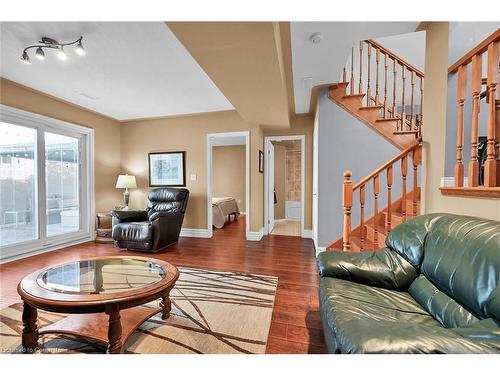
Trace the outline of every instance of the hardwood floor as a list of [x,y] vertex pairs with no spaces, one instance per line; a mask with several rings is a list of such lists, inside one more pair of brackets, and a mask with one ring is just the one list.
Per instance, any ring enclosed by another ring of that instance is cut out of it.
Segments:
[[[277,276],[279,279],[266,353],[326,353],[319,312],[318,288],[319,278],[316,262],[314,246],[311,240],[290,236],[266,236],[259,242],[245,241],[245,218],[241,215],[238,220],[230,223],[221,229],[214,230],[214,235],[212,239],[181,238],[178,243],[159,253],[148,255],[171,263],[177,266],[186,266],[219,270],[246,272]],[[98,244],[90,242],[0,265],[0,273],[1,309],[20,301],[16,289],[19,282],[25,275],[38,269],[53,264],[92,256],[125,254],[111,244]],[[126,252],[135,255],[145,254],[137,252]]]

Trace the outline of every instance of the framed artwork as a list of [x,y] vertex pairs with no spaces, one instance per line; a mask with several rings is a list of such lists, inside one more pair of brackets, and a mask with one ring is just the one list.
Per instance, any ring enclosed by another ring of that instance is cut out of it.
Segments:
[[264,154],[260,149],[259,151],[259,172],[262,173],[264,172]]
[[185,151],[177,151],[173,152],[156,152],[148,154],[149,164],[149,187],[158,187],[173,186],[184,187],[186,183],[185,176]]

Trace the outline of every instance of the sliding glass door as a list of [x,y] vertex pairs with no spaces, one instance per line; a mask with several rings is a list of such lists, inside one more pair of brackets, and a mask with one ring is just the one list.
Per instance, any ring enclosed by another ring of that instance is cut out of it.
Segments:
[[79,143],[77,138],[70,137],[47,132],[45,135],[45,171],[46,183],[45,187],[46,193],[46,228],[47,236],[52,236],[60,234],[79,230],[80,226],[79,207],[79,170],[78,157]]
[[36,145],[37,131],[33,129],[15,125],[0,123],[1,128],[0,135],[0,245],[3,246],[38,239],[38,227],[37,222],[38,214],[36,168],[37,164],[36,155]]
[[90,221],[93,216],[93,170],[92,159],[93,131],[79,126],[0,106],[1,111],[0,126],[0,258],[4,259],[24,253],[86,238],[90,239],[93,234],[93,226]]

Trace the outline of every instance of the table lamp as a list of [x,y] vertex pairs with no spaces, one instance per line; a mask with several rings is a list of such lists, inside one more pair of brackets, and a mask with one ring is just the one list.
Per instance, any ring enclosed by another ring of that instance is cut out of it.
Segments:
[[137,188],[135,176],[132,176],[127,174],[125,175],[119,175],[116,184],[116,188],[121,188],[126,190],[123,194],[124,209],[128,209],[129,199],[129,194],[128,189],[131,188]]

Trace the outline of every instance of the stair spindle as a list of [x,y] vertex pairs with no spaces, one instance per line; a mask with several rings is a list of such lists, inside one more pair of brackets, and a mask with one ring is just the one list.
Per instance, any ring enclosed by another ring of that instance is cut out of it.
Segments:
[[384,118],[388,118],[388,113],[387,115],[388,109],[388,62],[388,58],[387,54],[384,54],[384,68],[385,72],[384,81],[384,104],[383,102],[384,108]]
[[363,47],[363,42],[362,40],[359,44],[359,83],[358,92],[359,94],[363,93],[362,80],[362,70],[363,72],[362,65]]
[[419,195],[418,188],[418,165],[420,164],[421,152],[421,148],[417,148],[419,149],[414,149],[412,153],[413,169],[413,181],[412,204],[412,209],[413,207],[412,213],[414,217],[417,216],[418,208],[418,193]]
[[477,187],[479,182],[479,171],[478,152],[477,148],[478,144],[478,135],[479,113],[479,105],[481,88],[482,78],[482,57],[479,53],[472,57],[472,77],[471,88],[473,99],[471,135],[471,142],[470,159],[468,169],[468,187]]
[[463,147],[464,123],[464,106],[466,91],[467,73],[467,69],[466,65],[461,65],[458,70],[457,94],[458,110],[458,116],[457,139],[457,148],[455,168],[454,175],[454,187],[463,187],[464,183]]
[[401,113],[401,130],[407,130],[406,121],[406,110],[405,106],[406,86],[406,66],[402,64],[402,86]]
[[360,247],[362,251],[364,247],[365,231],[365,214],[364,210],[365,200],[365,185],[362,185],[359,190],[360,206]]
[[380,51],[377,47],[376,49],[376,80],[375,99],[375,105],[379,105],[379,99],[380,101],[379,94],[379,73],[380,55]]
[[424,87],[424,77],[420,77],[420,118],[418,124],[418,131],[417,138],[421,139],[422,137],[423,114],[423,107]]
[[415,73],[412,69],[411,74],[411,98],[410,105],[411,109],[410,118],[410,130],[415,130],[416,126],[415,125],[415,121],[414,117],[415,115],[414,102],[414,98],[415,78]]
[[370,80],[371,68],[371,45],[369,44],[367,44],[367,62],[368,60],[367,69],[367,106],[370,106],[371,104],[371,84]]
[[351,50],[351,69],[350,86],[350,95],[354,95],[354,45]]
[[403,222],[406,221],[407,217],[406,207],[407,203],[407,180],[408,164],[408,160],[407,156],[405,156],[401,159],[401,163],[402,185],[402,199],[401,197],[402,205],[402,212]]
[[350,242],[351,228],[351,213],[353,197],[353,185],[351,180],[352,172],[350,171],[344,171],[343,196],[344,217],[343,236],[343,251],[350,251],[351,246]]
[[392,165],[387,168],[387,221],[386,225],[387,229],[387,233],[391,231],[392,221],[392,195],[393,173],[393,169]]
[[378,249],[378,237],[377,222],[377,218],[379,210],[378,202],[379,190],[379,178],[378,174],[373,177],[373,183],[374,205],[374,247]]
[[397,106],[396,102],[397,90],[397,64],[396,60],[393,60],[393,97],[392,114],[392,118],[396,118],[397,117],[396,112]]
[[496,186],[497,180],[497,162],[495,152],[496,147],[495,142],[496,138],[495,134],[496,122],[496,91],[498,90],[497,86],[500,76],[499,70],[500,66],[500,54],[499,49],[500,42],[492,42],[488,47],[488,56],[487,79],[488,101],[487,144],[487,158],[484,165],[484,186],[492,187]]

